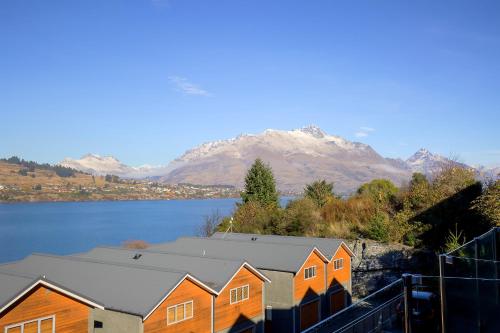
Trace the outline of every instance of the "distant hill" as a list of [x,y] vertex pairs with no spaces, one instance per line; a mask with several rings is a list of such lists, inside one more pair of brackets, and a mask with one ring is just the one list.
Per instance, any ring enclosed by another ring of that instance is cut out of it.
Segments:
[[117,159],[111,156],[102,156],[95,154],[87,154],[78,159],[67,158],[60,162],[59,165],[71,168],[96,175],[105,175],[110,174],[128,178],[145,178],[165,175],[169,170],[165,167],[156,167],[147,165],[136,167],[128,166],[122,163]]
[[182,184],[176,185],[162,184],[148,180],[141,180],[121,179],[116,176],[99,176],[81,172],[57,165],[42,164],[31,161],[25,161],[16,157],[0,159],[0,202],[53,201],[85,201],[108,200],[153,200],[234,197],[238,195],[238,191],[228,186],[206,186],[191,184]]
[[345,194],[351,193],[361,184],[376,178],[387,178],[399,185],[407,181],[413,172],[421,172],[430,176],[448,164],[468,167],[422,148],[406,160],[400,159],[384,158],[368,145],[360,142],[352,142],[338,136],[328,134],[315,125],[302,128],[289,131],[270,129],[255,135],[242,135],[231,139],[209,142],[189,150],[166,166],[154,167],[149,166],[135,167],[127,166],[113,157],[103,157],[93,154],[88,154],[77,160],[68,158],[61,162],[61,165],[98,175],[115,174],[121,177],[134,178],[148,177],[170,184],[189,183],[206,185],[221,184],[242,187],[246,171],[258,156],[272,166],[280,191],[300,193],[306,184],[320,178],[335,183],[336,191]]
[[434,154],[428,151],[427,149],[422,148],[413,155],[405,161],[405,162],[412,172],[419,172],[427,175],[431,175],[437,173],[445,167],[451,165],[461,167],[470,168],[465,164],[454,161],[440,155]]

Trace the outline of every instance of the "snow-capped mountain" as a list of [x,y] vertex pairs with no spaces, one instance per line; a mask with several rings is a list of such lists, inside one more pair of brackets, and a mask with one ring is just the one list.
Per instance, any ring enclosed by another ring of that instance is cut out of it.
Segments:
[[399,184],[409,179],[410,171],[406,167],[402,167],[395,161],[383,158],[369,146],[362,143],[349,141],[337,136],[327,134],[315,125],[302,128],[288,131],[270,129],[255,135],[241,135],[235,138],[206,143],[188,151],[169,165],[172,171],[161,180],[171,183],[226,184],[241,187],[247,170],[256,158],[260,157],[272,167],[279,189],[284,190],[301,191],[306,184],[318,179],[323,179],[334,182],[337,191],[347,193],[357,188],[360,184],[375,178],[388,178]]
[[488,167],[484,166],[480,166],[474,167],[477,171],[478,175],[481,180],[486,181],[500,179],[500,165],[493,165]]
[[166,167],[145,165],[136,167],[127,166],[114,157],[110,156],[102,156],[95,154],[87,154],[78,159],[66,158],[58,164],[60,165],[96,175],[103,175],[110,174],[128,178],[143,178],[164,175],[169,171]]
[[447,166],[454,165],[452,166],[468,167],[467,165],[452,160],[437,154],[434,154],[426,149],[422,148],[405,161],[408,167],[413,172],[418,172],[422,173],[426,175],[432,175],[438,172]]
[[[89,154],[79,159],[67,158],[59,164],[97,175],[112,174],[127,178],[140,178],[153,177],[167,183],[190,183],[204,185],[212,185],[221,184],[242,187],[246,172],[256,158],[261,158],[272,167],[279,190],[301,192],[306,184],[319,179],[324,179],[335,184],[336,193],[351,193],[361,184],[376,178],[387,178],[399,185],[409,180],[413,172],[421,172],[430,177],[447,165],[467,166],[430,152],[422,148],[406,160],[382,157],[367,144],[349,141],[341,137],[327,134],[317,126],[310,126],[289,131],[269,129],[259,134],[244,134],[234,138],[209,142],[189,150],[165,166],[147,166],[133,167],[125,165],[114,157]],[[500,170],[478,169],[478,175],[491,175]]]

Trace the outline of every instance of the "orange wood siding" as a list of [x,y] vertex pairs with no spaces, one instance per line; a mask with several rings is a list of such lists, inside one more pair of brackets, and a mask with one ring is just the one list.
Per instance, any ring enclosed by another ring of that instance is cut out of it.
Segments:
[[[262,315],[263,311],[262,305],[263,289],[263,284],[262,280],[246,268],[244,266],[234,277],[231,281],[216,299],[215,302],[215,332],[234,326],[237,323]],[[230,289],[248,285],[249,285],[249,299],[234,304],[230,304]]]
[[[347,285],[351,278],[351,259],[347,251],[342,247],[340,247],[332,261],[328,263],[328,281],[329,289],[337,284],[343,284]],[[343,258],[344,262],[343,268],[338,270],[334,270],[334,260],[338,259]]]
[[[175,333],[209,333],[211,330],[211,294],[194,283],[187,279],[180,284],[144,322],[144,333],[158,333],[162,332]],[[171,306],[193,300],[193,317],[189,319],[180,322],[167,325],[167,308]]]
[[[306,262],[301,269],[294,278],[294,300],[299,301],[307,297],[314,295],[319,295],[325,292],[325,268],[323,259],[315,252],[313,252],[306,261]],[[304,273],[305,269],[312,266],[316,266],[316,275],[314,278],[306,279]]]
[[0,332],[4,332],[6,326],[44,317],[55,315],[56,332],[61,333],[79,333],[88,331],[90,307],[84,304],[58,292],[43,286],[38,286],[31,291],[19,300],[8,310],[4,314],[0,315]]

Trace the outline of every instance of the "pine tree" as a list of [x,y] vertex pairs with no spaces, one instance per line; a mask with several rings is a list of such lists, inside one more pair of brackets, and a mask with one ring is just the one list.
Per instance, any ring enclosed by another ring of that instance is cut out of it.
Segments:
[[251,201],[259,203],[264,206],[278,206],[279,204],[275,181],[273,174],[272,169],[259,158],[258,157],[248,171],[245,180],[245,188],[241,195],[243,202],[246,203]]
[[333,187],[334,187],[333,183],[328,183],[324,180],[319,181],[315,181],[311,184],[307,184],[304,190],[305,197],[307,197],[314,201],[315,205],[319,207],[323,207],[327,203],[328,199],[334,197],[333,191]]

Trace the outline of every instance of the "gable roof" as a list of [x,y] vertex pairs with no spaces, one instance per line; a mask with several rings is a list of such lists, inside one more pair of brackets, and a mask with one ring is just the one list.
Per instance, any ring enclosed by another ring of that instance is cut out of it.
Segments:
[[189,279],[212,294],[216,292],[185,272],[177,272],[144,266],[109,263],[101,261],[74,257],[67,257],[48,255],[34,254],[18,262],[1,265],[0,269],[7,270],[19,275],[24,275],[28,274],[42,276],[47,279],[96,301],[104,306],[105,308],[141,316],[146,319],[157,306],[185,279]]
[[215,290],[220,293],[225,286],[242,267],[246,267],[256,275],[262,281],[269,281],[269,279],[262,274],[248,263],[241,260],[220,259],[185,255],[165,252],[145,250],[135,250],[112,247],[97,247],[86,253],[77,256],[83,258],[97,259],[109,262],[121,263],[133,265],[138,264],[161,268],[177,270],[190,273]]
[[349,248],[342,239],[327,238],[309,237],[290,236],[272,235],[251,234],[241,233],[227,233],[217,232],[210,237],[217,239],[224,239],[240,241],[246,241],[262,243],[288,244],[291,245],[305,245],[316,246],[323,254],[331,259],[333,258],[341,246],[346,250],[351,257],[354,257],[354,253]]
[[317,253],[326,263],[328,260],[316,247],[309,245],[295,245],[268,243],[259,243],[257,247],[255,243],[250,242],[211,238],[182,237],[173,242],[154,245],[149,248],[150,250],[192,255],[206,257],[211,257],[238,260],[247,260],[259,269],[273,270],[297,273],[312,252]]
[[103,306],[94,302],[94,301],[77,294],[50,281],[49,281],[43,277],[34,277],[33,275],[21,274],[5,270],[0,270],[0,313],[1,313],[29,292],[34,288],[40,285],[50,288],[70,297],[80,301],[91,306],[103,309]]
[[19,293],[21,291],[26,289],[34,283],[36,282],[37,278],[29,276],[17,274],[13,272],[3,271],[3,269],[0,273],[0,309],[4,309]]

